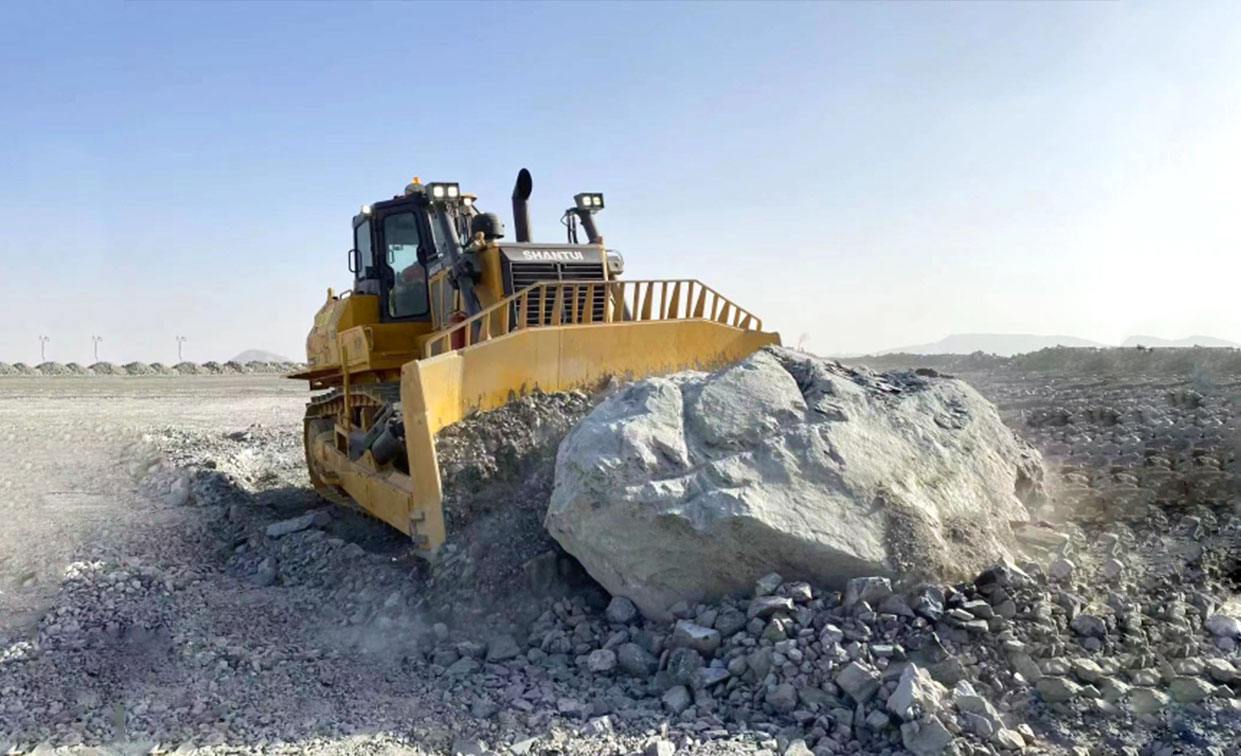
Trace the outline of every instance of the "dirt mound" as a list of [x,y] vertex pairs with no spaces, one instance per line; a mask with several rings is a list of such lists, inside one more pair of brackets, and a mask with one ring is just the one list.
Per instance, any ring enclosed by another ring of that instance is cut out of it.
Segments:
[[37,365],[35,369],[38,374],[46,376],[61,376],[71,374],[64,364],[56,362],[48,361]]
[[94,375],[126,375],[125,371],[120,367],[110,362],[102,361],[91,364],[90,369]]
[[176,374],[174,370],[163,363],[155,362],[148,365],[148,366],[153,374],[160,375],[171,375]]
[[13,365],[4,362],[0,362],[0,376],[15,375],[17,374],[17,372]]
[[553,587],[526,573],[538,570],[537,560],[541,560],[554,577],[567,567],[560,566],[562,553],[542,525],[553,483],[555,458],[561,439],[595,404],[591,396],[578,392],[562,394],[532,394],[495,411],[476,414],[442,431],[437,438],[437,449],[444,486],[444,508],[448,538],[439,560],[433,565],[429,579],[434,590],[426,603],[479,613],[481,620],[510,619],[530,606],[530,591],[549,590]]
[[196,363],[183,361],[174,366],[173,369],[177,374],[184,375],[197,375],[206,372]]
[[137,376],[151,375],[155,373],[148,364],[139,362],[131,362],[124,365],[122,368],[126,375]]
[[75,362],[70,362],[65,365],[66,370],[73,375],[88,375],[92,374],[89,368]]
[[246,374],[252,372],[244,365],[234,361],[229,361],[223,364],[223,371],[232,374]]

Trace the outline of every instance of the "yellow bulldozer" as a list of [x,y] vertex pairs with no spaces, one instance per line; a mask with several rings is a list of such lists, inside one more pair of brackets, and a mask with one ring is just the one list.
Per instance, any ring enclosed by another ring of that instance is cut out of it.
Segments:
[[624,280],[622,256],[604,246],[595,218],[604,207],[603,194],[580,193],[562,217],[567,243],[531,243],[528,207],[533,180],[524,168],[519,174],[512,197],[516,243],[504,241],[505,228],[497,215],[478,210],[474,195],[462,193],[457,183],[410,183],[400,196],[363,206],[352,222],[353,245],[348,254],[353,287],[337,296],[330,288],[307,339],[307,369],[290,377],[307,381],[314,394],[306,406],[304,444],[310,479],[323,498],[367,512],[409,535],[421,553],[431,556],[445,540],[441,480],[434,434],[474,412],[498,408],[526,393],[591,389],[613,377],[626,380],[687,369],[717,369],[779,340],[778,334],[763,331],[760,319],[696,280]]

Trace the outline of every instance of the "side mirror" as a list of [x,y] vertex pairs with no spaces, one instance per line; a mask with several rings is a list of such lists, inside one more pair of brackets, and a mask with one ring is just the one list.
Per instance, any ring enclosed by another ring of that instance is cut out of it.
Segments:
[[357,273],[359,268],[359,252],[355,247],[347,251],[348,261],[348,268],[351,273]]

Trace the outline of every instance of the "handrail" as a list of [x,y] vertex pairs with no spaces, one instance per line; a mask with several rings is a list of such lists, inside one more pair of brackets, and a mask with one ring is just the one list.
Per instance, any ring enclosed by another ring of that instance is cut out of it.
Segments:
[[424,358],[463,348],[522,329],[569,325],[588,325],[631,322],[675,320],[709,320],[744,330],[762,331],[762,321],[717,291],[694,279],[590,281],[581,280],[537,282],[486,308],[467,319],[430,335],[424,343]]

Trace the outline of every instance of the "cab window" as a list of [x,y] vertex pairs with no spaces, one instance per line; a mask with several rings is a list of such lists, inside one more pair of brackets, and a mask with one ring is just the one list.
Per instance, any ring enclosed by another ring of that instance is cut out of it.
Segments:
[[411,212],[392,214],[383,220],[385,258],[392,275],[387,302],[388,315],[392,318],[408,318],[425,316],[429,312],[425,267],[418,261],[419,234],[416,216]]
[[360,280],[375,277],[375,264],[373,252],[370,221],[366,220],[355,228],[354,248],[358,251],[358,258],[356,278]]

